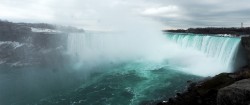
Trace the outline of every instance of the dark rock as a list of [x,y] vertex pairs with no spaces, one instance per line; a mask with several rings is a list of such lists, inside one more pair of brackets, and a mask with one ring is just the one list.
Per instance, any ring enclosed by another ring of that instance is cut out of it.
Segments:
[[250,51],[250,37],[243,37],[241,38],[243,47],[248,51]]
[[180,97],[181,95],[181,93],[176,93],[177,97]]
[[187,90],[190,91],[192,91],[192,88],[193,90],[196,85],[197,84],[193,82],[192,84],[191,82]]
[[249,68],[250,66],[250,37],[242,37],[241,39],[241,43],[244,49],[245,49],[247,53],[246,56],[247,54],[247,59],[248,61],[247,60],[248,64]]
[[[173,98],[169,98],[168,103],[174,103],[174,99]],[[164,101],[163,103],[165,103]]]
[[217,102],[218,104],[216,105],[249,105],[250,99],[250,79],[246,79],[239,81],[231,85],[226,87],[219,90],[217,98]]
[[189,83],[189,84],[193,82],[190,80],[188,80],[187,83]]
[[[234,73],[222,73],[212,78],[207,78],[203,81],[202,81],[195,83],[190,83],[186,92],[182,93],[177,93],[177,96],[169,99],[170,100],[166,103],[161,102],[159,105],[216,105],[217,103],[217,96],[218,90],[232,84],[236,81],[242,79],[243,75],[250,71],[246,70],[245,71],[237,72],[233,74]],[[233,79],[231,76],[231,75],[235,75]],[[248,76],[244,76],[244,78],[246,77]]]

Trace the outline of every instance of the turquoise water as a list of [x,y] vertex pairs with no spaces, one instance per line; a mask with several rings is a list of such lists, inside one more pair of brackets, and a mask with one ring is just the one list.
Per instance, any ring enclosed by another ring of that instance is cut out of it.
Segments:
[[42,105],[136,105],[148,103],[153,102],[158,102],[166,99],[175,95],[175,93],[183,91],[187,85],[186,81],[190,80],[195,81],[201,79],[201,77],[190,75],[180,72],[179,72],[174,69],[167,67],[157,65],[138,63],[127,63],[129,64],[124,64],[117,67],[111,68],[113,70],[103,73],[94,73],[78,88],[73,91],[68,92],[46,98],[35,104]]
[[1,105],[137,105],[141,104],[142,105],[159,102],[173,96],[178,92],[181,92],[185,90],[187,85],[187,80],[195,81],[199,80],[203,77],[192,75],[177,71],[179,69],[170,67],[165,65],[159,64],[155,64],[148,62],[128,62],[130,63],[117,64],[107,67],[102,67],[96,68],[96,71],[91,73],[85,74],[81,71],[77,71],[73,72],[66,70],[58,71],[54,71],[50,69],[31,67],[33,68],[12,69],[11,73],[2,73],[0,85],[1,85],[0,90],[1,91],[0,100]]

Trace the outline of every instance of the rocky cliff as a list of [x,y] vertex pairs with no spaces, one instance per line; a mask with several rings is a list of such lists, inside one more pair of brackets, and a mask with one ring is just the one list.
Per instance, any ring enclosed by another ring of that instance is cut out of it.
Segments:
[[250,68],[250,37],[242,37],[241,40],[242,38],[241,43],[242,41],[242,46],[243,46],[247,53],[248,65]]
[[[158,105],[249,105],[250,100],[249,97],[250,91],[249,93],[249,88],[250,82],[247,81],[249,81],[250,75],[250,71],[248,67],[244,68],[240,71],[233,73],[222,73],[211,78],[208,78],[202,81],[194,83],[195,82],[191,82],[186,91],[182,93],[177,93],[176,96],[165,101],[163,101],[157,104]],[[244,80],[244,79],[248,79],[248,80]]]
[[[60,61],[62,62],[64,58],[64,56],[63,55],[66,49],[67,41],[68,34],[72,32],[85,32],[81,29],[79,29],[72,27],[68,27],[52,25],[51,24],[39,23],[34,24],[28,23],[14,23],[6,21],[0,21],[0,67],[7,66],[14,66],[16,67],[34,65],[50,65]],[[57,60],[59,61],[54,61]]]
[[250,79],[246,79],[238,81],[231,85],[223,88],[218,91],[217,100],[217,105],[249,105],[250,103],[250,98],[249,100],[250,94]]

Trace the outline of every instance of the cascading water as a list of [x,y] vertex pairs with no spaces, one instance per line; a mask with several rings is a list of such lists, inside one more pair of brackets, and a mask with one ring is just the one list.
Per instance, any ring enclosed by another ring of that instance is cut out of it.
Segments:
[[74,33],[69,35],[68,38],[68,52],[73,58],[74,59],[78,59],[79,63],[83,63],[86,66],[94,66],[106,64],[111,63],[119,63],[137,60],[147,59],[151,57],[153,59],[152,55],[159,55],[159,53],[155,53],[162,50],[165,45],[166,40],[165,42],[164,36],[156,35],[158,36],[147,35],[145,38],[144,34],[137,34],[139,35],[131,34],[124,34],[116,32],[102,33],[94,33],[87,32],[83,33]]
[[243,60],[241,58],[237,58],[238,53],[240,53],[240,44],[241,38],[237,37],[226,37],[203,35],[191,34],[169,33],[166,35],[168,40],[178,44],[179,45],[183,48],[187,48],[189,49],[201,51],[202,53],[206,55],[206,57],[214,59],[217,62],[224,66],[223,71],[230,72],[235,69],[238,67],[236,66],[244,66],[244,64],[247,64],[243,61],[241,61],[241,65],[236,65],[237,60],[239,59]]
[[[136,39],[140,39],[140,37],[132,37],[128,35],[116,35],[108,33],[99,33],[95,34],[91,33],[80,33],[69,35],[68,42],[68,49],[69,53],[78,59],[85,63],[85,66],[95,66],[99,64],[117,63],[125,61],[144,60],[150,60],[154,59],[153,62],[158,62],[164,67],[166,66],[174,68],[178,68],[178,70],[193,74],[204,76],[213,75],[223,72],[230,72],[240,66],[243,66],[245,63],[243,62],[239,65],[236,64],[238,58],[236,57],[239,52],[240,44],[240,38],[232,37],[222,37],[214,36],[187,34],[183,35],[179,33],[176,34],[172,33],[168,33],[165,38],[166,40],[159,40],[158,41],[156,37],[155,40],[147,39],[143,39],[144,36],[140,36],[142,40],[134,40]],[[133,46],[127,46],[128,43],[133,44]],[[146,49],[144,48],[146,45]]]

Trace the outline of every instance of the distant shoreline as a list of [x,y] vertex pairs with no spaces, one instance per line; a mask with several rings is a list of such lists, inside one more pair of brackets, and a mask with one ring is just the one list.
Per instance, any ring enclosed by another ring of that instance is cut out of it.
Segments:
[[212,27],[208,27],[204,28],[192,28],[184,29],[168,30],[163,30],[163,32],[167,32],[180,33],[187,33],[202,34],[226,34],[238,36],[246,35],[250,35],[250,27],[234,28],[236,27],[228,28],[224,28],[220,27],[222,28]]

